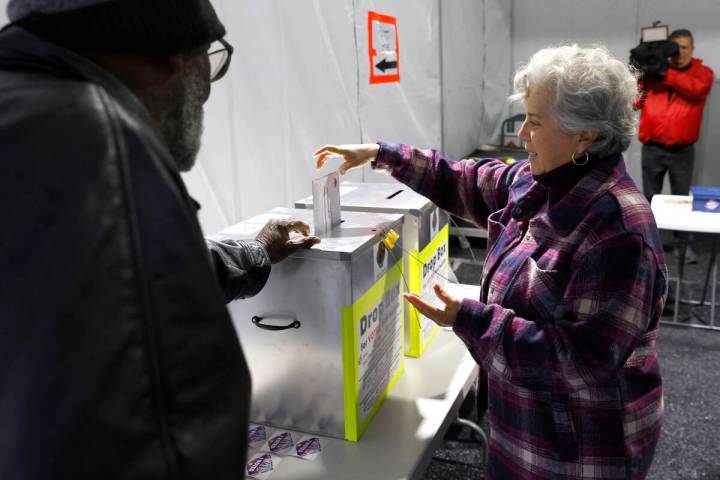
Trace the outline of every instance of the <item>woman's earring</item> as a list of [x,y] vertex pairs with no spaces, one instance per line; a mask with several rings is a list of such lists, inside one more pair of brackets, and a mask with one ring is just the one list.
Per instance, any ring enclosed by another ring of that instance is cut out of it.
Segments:
[[571,155],[572,163],[578,166],[582,166],[586,165],[589,161],[589,154],[586,150],[585,154],[585,158],[584,162],[581,163],[576,160],[575,158],[575,154],[573,151],[572,157]]

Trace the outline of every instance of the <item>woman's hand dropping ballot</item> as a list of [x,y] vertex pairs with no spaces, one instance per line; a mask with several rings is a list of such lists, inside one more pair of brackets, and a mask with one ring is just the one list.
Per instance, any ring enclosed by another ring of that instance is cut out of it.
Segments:
[[326,145],[320,148],[313,153],[313,157],[317,158],[316,169],[321,169],[329,159],[336,156],[341,158],[343,162],[337,170],[342,176],[348,171],[352,169],[361,167],[376,159],[379,149],[379,144],[347,144],[345,145]]
[[403,294],[405,299],[413,305],[421,314],[430,319],[442,327],[451,327],[454,325],[456,318],[461,306],[462,300],[449,294],[445,288],[436,283],[433,288],[437,296],[445,305],[444,309],[439,308],[423,299],[423,298],[414,293],[407,293]]

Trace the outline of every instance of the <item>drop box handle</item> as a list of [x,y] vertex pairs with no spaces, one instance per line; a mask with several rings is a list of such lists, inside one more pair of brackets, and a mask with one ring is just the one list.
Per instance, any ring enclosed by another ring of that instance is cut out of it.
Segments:
[[[292,319],[292,322],[286,325],[275,325],[263,324],[262,320],[267,317],[253,316],[252,319],[252,323],[256,325],[257,327],[265,330],[274,331],[280,331],[290,329],[296,329],[300,328],[301,324],[298,320],[290,318]],[[278,317],[281,318],[286,318],[284,317]]]

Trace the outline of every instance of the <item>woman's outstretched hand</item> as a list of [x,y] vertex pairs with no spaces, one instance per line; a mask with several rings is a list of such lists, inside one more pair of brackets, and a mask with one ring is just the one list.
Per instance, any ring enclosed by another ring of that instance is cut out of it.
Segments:
[[462,302],[462,300],[450,294],[440,284],[435,284],[434,289],[436,296],[446,305],[442,309],[433,305],[414,293],[407,293],[403,294],[404,298],[410,303],[423,315],[443,327],[453,327]]
[[364,166],[374,160],[378,154],[379,148],[379,144],[347,144],[345,145],[326,145],[320,148],[313,153],[313,157],[317,159],[316,167],[319,171],[331,157],[340,157],[343,161],[338,170],[341,175],[352,169]]

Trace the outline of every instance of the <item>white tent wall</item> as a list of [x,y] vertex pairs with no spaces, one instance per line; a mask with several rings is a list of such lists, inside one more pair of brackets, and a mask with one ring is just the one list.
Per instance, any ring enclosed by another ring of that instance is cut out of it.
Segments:
[[[513,68],[517,68],[528,60],[533,53],[542,47],[572,42],[583,45],[604,44],[623,61],[628,58],[630,49],[639,42],[640,28],[649,25],[657,19],[669,24],[670,29],[687,28],[693,32],[696,46],[695,55],[700,58],[716,72],[715,92],[708,101],[701,138],[696,146],[695,183],[720,185],[720,162],[716,162],[714,153],[720,150],[720,137],[712,134],[712,127],[720,127],[720,95],[717,76],[720,71],[720,31],[715,24],[720,16],[720,3],[716,0],[692,0],[688,2],[678,2],[651,0],[548,0],[540,2],[533,0],[513,0],[512,28],[513,32],[512,50]],[[626,153],[626,162],[630,173],[641,188],[641,175],[640,144],[636,139]]]
[[502,119],[507,111],[506,99],[509,86],[508,79],[510,71],[510,3],[499,0],[440,0],[443,130],[443,151],[451,158],[461,158],[474,150],[479,144],[497,140]]
[[[237,48],[227,84],[214,91],[207,108],[207,127],[197,168],[185,176],[190,191],[204,206],[199,215],[205,231],[211,232],[272,207],[290,205],[295,200],[309,194],[312,179],[318,176],[310,153],[322,144],[370,142],[380,139],[413,143],[424,146],[439,146],[441,142],[441,96],[439,66],[439,6],[437,0],[378,1],[348,0],[257,1],[217,0],[215,4],[228,30],[228,38]],[[368,9],[398,18],[401,83],[369,85],[367,15]],[[390,177],[366,170],[350,173],[347,179],[387,181]]]
[[482,136],[483,100],[482,92],[484,61],[482,50],[484,31],[484,1],[470,0],[440,0],[440,9],[442,107],[442,145],[437,145],[449,158],[461,158],[473,150]]
[[[720,118],[720,81],[716,80],[713,86],[713,90],[708,98],[705,109],[700,139],[696,146],[695,153],[695,168],[693,176],[693,184],[697,185],[712,186],[716,186],[720,185],[720,164],[718,152],[720,152]],[[717,77],[720,72],[718,69],[713,68]],[[669,191],[669,187],[665,189]]]
[[484,57],[483,86],[482,90],[483,104],[483,116],[480,143],[498,143],[502,121],[509,115],[509,106],[507,99],[511,91],[512,57],[512,19],[513,5],[511,1],[503,0],[483,0],[485,14],[482,53]]
[[[439,0],[355,0],[355,4],[359,78],[359,114],[362,130],[362,142],[374,142],[378,140],[408,143],[422,147],[440,147],[442,136],[439,17]],[[370,66],[368,55],[368,10],[396,17],[398,33],[400,82],[369,84]],[[374,172],[367,166],[362,173],[365,181],[389,181],[389,177],[382,173]]]

